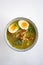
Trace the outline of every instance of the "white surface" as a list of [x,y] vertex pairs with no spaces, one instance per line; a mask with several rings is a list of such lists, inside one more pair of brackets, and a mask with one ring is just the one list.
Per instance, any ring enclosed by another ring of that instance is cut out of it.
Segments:
[[[43,0],[0,0],[0,65],[43,65]],[[16,18],[17,17],[25,17],[31,19],[36,25],[38,29],[39,35],[38,40],[36,44],[32,49],[25,52],[19,52],[15,51],[8,47],[4,39],[4,31],[6,26],[8,22],[14,18]]]

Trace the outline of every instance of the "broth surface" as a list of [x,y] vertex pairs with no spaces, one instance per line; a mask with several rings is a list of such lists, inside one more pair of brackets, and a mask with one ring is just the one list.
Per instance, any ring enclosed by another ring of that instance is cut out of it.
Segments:
[[10,25],[14,24],[15,25],[19,28],[18,29],[15,33],[10,33],[7,28],[7,33],[6,33],[8,41],[10,42],[8,43],[12,45],[11,46],[15,47],[13,48],[21,49],[25,49],[29,47],[34,43],[36,36],[36,32],[33,25],[28,21],[26,20],[29,24],[29,26],[27,30],[23,29],[22,30],[18,24],[19,20],[15,20],[17,21],[13,21]]

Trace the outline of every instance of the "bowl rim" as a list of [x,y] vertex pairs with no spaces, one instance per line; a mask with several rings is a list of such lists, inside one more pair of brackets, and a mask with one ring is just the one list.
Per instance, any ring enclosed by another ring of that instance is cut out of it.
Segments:
[[[5,29],[4,33],[5,41],[9,47],[13,49],[14,50],[21,52],[22,52],[32,49],[36,43],[38,39],[38,30],[36,26],[33,22],[33,21],[30,20],[30,19],[23,17],[18,17],[16,18],[15,18],[10,21],[9,22],[6,26]],[[25,49],[18,49],[12,46],[7,39],[7,35],[6,34],[8,26],[13,22],[17,20],[22,20],[23,19],[29,21],[34,27],[34,28],[36,32],[36,38],[31,46]]]

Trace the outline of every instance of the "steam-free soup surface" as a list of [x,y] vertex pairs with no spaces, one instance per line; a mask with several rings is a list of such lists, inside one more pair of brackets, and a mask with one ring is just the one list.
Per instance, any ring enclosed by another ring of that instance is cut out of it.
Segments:
[[[7,39],[8,39],[9,43],[13,47],[18,49],[25,49],[31,46],[34,42],[36,37],[36,32],[33,25],[28,21],[27,20],[16,20],[16,21],[14,21],[9,25],[9,27],[7,28],[7,32],[6,35],[7,35]],[[25,22],[27,22],[26,24]],[[25,21],[25,22],[22,21]],[[21,21],[21,22],[20,21]],[[27,26],[26,26],[27,25]]]

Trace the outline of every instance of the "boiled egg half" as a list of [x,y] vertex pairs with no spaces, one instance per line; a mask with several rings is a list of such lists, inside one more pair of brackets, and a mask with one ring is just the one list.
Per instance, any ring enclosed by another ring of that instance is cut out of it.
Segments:
[[24,20],[20,20],[18,23],[18,25],[19,25],[21,29],[23,29],[27,30],[29,26],[29,23],[28,22]]
[[15,33],[18,29],[18,27],[13,24],[12,24],[8,27],[8,31],[11,33]]

